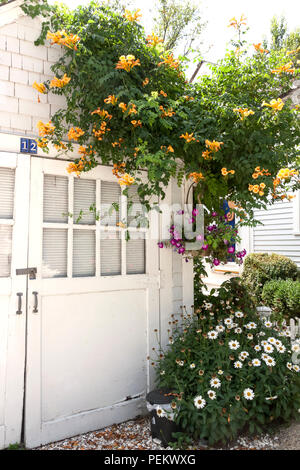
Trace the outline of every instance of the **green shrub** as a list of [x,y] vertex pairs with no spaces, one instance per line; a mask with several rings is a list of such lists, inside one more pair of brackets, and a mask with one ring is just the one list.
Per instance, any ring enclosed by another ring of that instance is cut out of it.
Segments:
[[245,258],[242,279],[243,284],[249,289],[249,293],[253,296],[257,304],[262,303],[262,296],[261,298],[263,288],[266,282],[280,279],[284,280],[289,279],[293,280],[297,278],[297,271],[298,273],[297,265],[291,260],[283,255],[262,253],[252,253]]
[[273,310],[273,319],[280,322],[284,319],[299,317],[300,315],[300,281],[284,280],[275,280],[266,283],[263,288],[262,297],[263,302]]
[[[173,319],[174,332],[170,333],[170,343],[165,350],[158,351],[157,360],[152,363],[156,369],[158,387],[171,389],[173,393],[172,411],[174,420],[183,431],[175,436],[182,440],[185,435],[187,439],[205,438],[211,444],[232,439],[240,432],[247,429],[250,434],[264,431],[266,425],[279,418],[288,421],[299,416],[300,401],[299,390],[299,365],[292,365],[290,340],[285,332],[281,331],[270,322],[261,320],[258,316],[255,309],[234,291],[234,297],[230,291],[230,284],[220,289],[215,296],[208,296],[202,306],[190,314],[182,314],[181,327],[179,320]],[[157,411],[161,417],[162,410]],[[240,305],[245,305],[241,311]]]

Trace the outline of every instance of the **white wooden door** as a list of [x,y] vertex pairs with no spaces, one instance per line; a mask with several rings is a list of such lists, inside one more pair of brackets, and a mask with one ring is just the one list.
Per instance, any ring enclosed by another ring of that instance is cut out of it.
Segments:
[[23,406],[25,356],[26,303],[26,276],[16,276],[16,269],[27,268],[28,225],[29,189],[30,157],[11,153],[0,152],[0,449],[7,447],[11,444],[20,442],[21,438]]
[[[140,414],[144,405],[144,398],[151,381],[147,358],[151,348],[156,342],[154,330],[159,324],[159,277],[157,240],[144,240],[148,232],[130,229],[131,240],[126,243],[124,230],[116,224],[123,220],[125,205],[122,201],[121,220],[114,213],[98,220],[96,216],[100,210],[100,203],[106,203],[108,207],[118,200],[120,189],[109,167],[99,167],[78,178],[68,175],[66,171],[67,162],[32,157],[31,174],[29,236],[29,266],[38,267],[36,280],[28,280],[28,320],[25,431],[25,443],[28,448],[126,420]],[[88,210],[91,206],[95,208],[94,212]]]

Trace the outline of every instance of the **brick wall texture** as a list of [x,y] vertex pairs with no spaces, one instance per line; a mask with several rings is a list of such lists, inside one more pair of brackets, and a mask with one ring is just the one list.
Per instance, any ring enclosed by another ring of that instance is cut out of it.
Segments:
[[[54,45],[35,46],[34,41],[38,38],[41,27],[40,19],[32,19],[22,14],[16,21],[0,27],[0,131],[23,135],[29,135],[34,137],[38,136],[36,125],[39,120],[47,122],[52,114],[64,105],[64,97],[56,95],[50,92],[46,95],[39,94],[32,86],[35,80],[39,83],[54,77],[51,67],[61,54],[60,46]],[[38,95],[40,95],[40,103],[38,103]]]

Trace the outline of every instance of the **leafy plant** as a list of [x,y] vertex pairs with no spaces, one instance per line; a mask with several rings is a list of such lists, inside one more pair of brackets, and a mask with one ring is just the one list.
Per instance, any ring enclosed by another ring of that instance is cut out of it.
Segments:
[[266,283],[263,288],[262,293],[262,299],[265,305],[269,306],[272,310],[273,320],[282,322],[285,319],[300,317],[300,281],[287,280],[274,280]]
[[[68,167],[78,175],[100,164],[114,165],[115,175],[123,189],[134,182],[138,184],[139,196],[150,210],[153,195],[164,198],[164,189],[172,178],[177,178],[180,185],[184,178],[192,180],[197,199],[210,210],[217,210],[225,196],[235,203],[235,212],[243,218],[244,223],[253,223],[253,207],[266,207],[270,198],[287,198],[286,187],[297,190],[300,186],[296,168],[297,148],[300,143],[298,109],[289,101],[283,103],[280,97],[289,91],[298,72],[297,64],[291,65],[292,56],[282,51],[267,52],[255,47],[251,56],[246,52],[244,36],[244,21],[232,21],[231,25],[237,30],[237,38],[233,42],[234,48],[216,65],[211,67],[211,75],[201,76],[196,84],[187,83],[184,73],[184,68],[155,34],[147,36],[139,23],[139,11],[124,14],[94,1],[71,12],[64,6],[49,6],[46,1],[26,0],[22,8],[31,16],[43,15],[45,19],[40,37],[36,44],[51,40],[53,48],[61,46],[62,56],[53,67],[56,79],[35,85],[40,92],[62,94],[66,99],[66,107],[57,111],[51,118],[51,124],[39,122],[39,145],[46,153],[50,142],[57,147],[58,153],[72,150],[75,141],[80,145],[78,158]],[[141,172],[146,168],[148,172],[148,183],[142,181]],[[62,141],[68,132],[68,142]]]
[[298,270],[296,264],[290,259],[284,256],[273,253],[272,254],[264,253],[253,253],[248,255],[245,259],[242,277],[242,281],[248,289],[250,294],[254,297],[257,304],[262,303],[262,293],[265,283],[269,281],[281,279],[285,280],[288,279],[296,279]]
[[277,419],[287,422],[299,416],[300,397],[299,392],[299,365],[292,364],[289,339],[285,330],[281,331],[270,322],[259,318],[250,300],[243,299],[244,287],[235,279],[224,285],[190,314],[183,312],[181,320],[173,317],[173,331],[170,335],[170,343],[165,350],[159,349],[157,359],[153,363],[156,369],[158,386],[173,390],[172,412],[175,413],[173,418],[182,430],[182,434],[194,439],[205,438],[211,444],[228,441],[235,437],[243,430],[247,429],[250,434],[262,432],[268,424]]

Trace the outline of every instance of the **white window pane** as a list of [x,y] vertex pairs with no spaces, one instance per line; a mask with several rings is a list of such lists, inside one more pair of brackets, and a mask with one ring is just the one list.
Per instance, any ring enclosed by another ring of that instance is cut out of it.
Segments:
[[67,255],[68,235],[68,231],[64,229],[43,229],[43,260],[42,275],[44,278],[63,277],[67,277]]
[[121,191],[120,186],[118,183],[103,181],[101,181],[101,205],[100,207],[101,225],[117,226],[116,225],[119,221],[119,211],[116,211],[112,205],[114,203],[120,205],[120,201]]
[[44,216],[43,218],[44,222],[67,223],[68,219],[68,178],[60,176],[52,175],[44,175],[44,189],[43,212]]
[[[95,213],[96,191],[96,180],[91,180],[75,179],[74,182],[74,223],[85,224],[95,224]],[[94,208],[94,210],[90,210],[90,208]]]
[[95,276],[95,230],[74,230],[73,235],[73,277]]
[[140,200],[137,190],[137,185],[133,185],[128,187],[128,203],[127,208],[128,206],[127,217],[127,223],[128,227],[147,227],[147,220],[145,220],[145,215],[143,211],[143,207]]
[[13,218],[14,202],[14,191],[15,175],[15,171],[11,169],[5,168],[0,168],[0,218],[11,219]]
[[130,239],[126,243],[126,268],[127,274],[145,274],[145,244],[144,233],[130,232]]
[[0,277],[10,277],[11,273],[11,263],[12,241],[12,226],[0,225]]
[[121,241],[119,232],[101,232],[100,251],[101,275],[121,275]]

